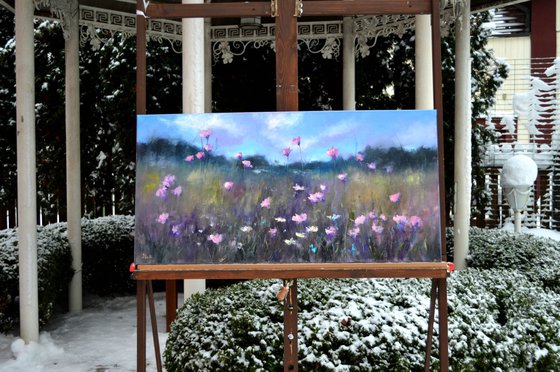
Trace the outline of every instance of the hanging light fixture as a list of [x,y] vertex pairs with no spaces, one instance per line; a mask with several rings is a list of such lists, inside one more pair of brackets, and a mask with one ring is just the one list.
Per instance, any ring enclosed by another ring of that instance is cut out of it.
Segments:
[[243,29],[244,30],[257,30],[263,27],[261,23],[261,18],[260,16],[256,16],[254,17],[243,17],[240,19],[239,28]]

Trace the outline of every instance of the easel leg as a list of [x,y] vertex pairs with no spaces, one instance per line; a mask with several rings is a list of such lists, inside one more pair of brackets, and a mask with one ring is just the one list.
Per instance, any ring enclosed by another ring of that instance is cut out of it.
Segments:
[[157,323],[154,300],[152,283],[150,279],[148,282],[148,300],[150,312],[150,316],[152,328],[153,339],[155,352],[156,364],[158,372],[162,372],[161,354],[160,352],[158,332],[157,327]]
[[439,343],[440,365],[440,371],[445,372],[449,370],[448,336],[448,313],[447,290],[447,278],[443,278],[441,279],[437,279],[438,283],[438,292],[439,314]]
[[146,372],[146,281],[142,280],[137,280],[137,372]]
[[171,323],[175,320],[176,316],[177,307],[178,301],[177,280],[165,280],[166,296],[166,332],[170,332]]
[[429,371],[431,362],[431,354],[433,335],[434,323],[435,313],[435,309],[437,294],[437,286],[436,279],[432,279],[432,284],[430,302],[429,316],[428,329],[428,334],[426,342],[426,350],[424,371],[427,372]]
[[297,322],[297,281],[293,279],[293,284],[290,286],[288,296],[284,304],[284,371],[298,371],[298,345]]

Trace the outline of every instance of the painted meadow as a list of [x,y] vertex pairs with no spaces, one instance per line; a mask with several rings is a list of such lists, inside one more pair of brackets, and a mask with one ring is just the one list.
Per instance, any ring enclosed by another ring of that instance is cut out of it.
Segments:
[[146,115],[138,117],[135,250],[136,264],[265,263],[418,262],[441,260],[437,156],[435,111],[333,111],[324,112],[233,113],[185,115]]

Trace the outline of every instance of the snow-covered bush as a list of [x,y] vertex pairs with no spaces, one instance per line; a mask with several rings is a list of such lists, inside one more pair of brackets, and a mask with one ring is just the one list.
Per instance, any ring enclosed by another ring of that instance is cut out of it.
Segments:
[[82,219],[82,238],[83,278],[84,288],[86,292],[100,295],[119,294],[130,292],[135,286],[135,282],[130,278],[129,267],[134,257],[134,216],[109,216],[90,220]]
[[[60,232],[66,230],[62,224],[55,224],[37,228],[37,247],[39,313],[40,323],[43,324],[48,321],[53,314],[56,303],[66,296],[68,285],[72,275],[70,250],[65,233]],[[10,330],[17,324],[19,317],[19,259],[17,229],[0,230],[0,332],[5,332]]]
[[[430,281],[417,279],[347,279],[337,280],[316,279],[298,281],[299,313],[298,319],[299,365],[302,370],[341,371],[398,371],[421,370],[423,366],[429,304]],[[484,270],[471,269],[453,274],[449,280],[449,327],[450,365],[452,370],[553,370],[560,362],[560,308],[560,295],[534,284],[523,274],[505,270]],[[173,325],[166,344],[165,365],[168,371],[224,370],[269,371],[282,370],[283,350],[282,332],[283,310],[275,295],[280,287],[279,280],[255,280],[195,296],[181,308]],[[432,360],[433,370],[438,366],[436,337]]]
[[467,260],[468,266],[486,269],[494,268],[513,269],[523,272],[532,279],[541,282],[544,287],[560,291],[560,243],[554,240],[525,234],[516,235],[502,230],[490,229],[470,228],[469,253]]

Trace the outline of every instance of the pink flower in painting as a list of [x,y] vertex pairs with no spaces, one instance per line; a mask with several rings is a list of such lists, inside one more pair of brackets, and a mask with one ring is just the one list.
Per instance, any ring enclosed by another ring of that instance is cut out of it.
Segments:
[[381,220],[385,222],[387,221],[387,219],[385,215],[383,214],[381,214],[380,217]]
[[400,201],[400,199],[401,193],[399,192],[394,194],[393,194],[389,196],[390,201],[394,203],[396,203]]
[[185,161],[190,162],[192,162],[194,159],[194,155],[188,155],[185,159]]
[[214,243],[215,244],[220,244],[222,242],[223,238],[224,237],[220,234],[212,234],[208,236],[208,239]]
[[204,152],[201,151],[197,153],[196,154],[197,159],[202,160],[205,156]]
[[360,233],[360,228],[358,227],[354,227],[356,228],[353,228],[348,231],[348,235],[352,237],[352,238],[356,238],[359,233]]
[[239,160],[241,160],[243,157],[242,152],[237,152],[234,157]]
[[345,182],[347,178],[347,173],[345,173],[337,175],[337,177],[340,181]]
[[162,224],[165,224],[167,221],[169,217],[169,214],[167,213],[162,213],[158,216],[157,221],[158,222]]
[[326,154],[334,160],[335,159],[338,157],[338,149],[333,146],[331,148],[326,151]]
[[364,161],[364,157],[362,153],[360,152],[358,152],[356,158],[356,160],[360,162]]
[[306,221],[307,219],[307,214],[305,213],[301,213],[303,214],[296,214],[293,216],[292,217],[292,221],[297,222],[295,223],[300,224]]
[[332,226],[328,226],[330,227],[325,228],[325,232],[328,238],[333,238],[335,237],[337,232],[337,228],[336,227],[331,225]]
[[204,148],[207,152],[211,152],[212,151],[212,147],[211,144],[206,144],[204,147]]
[[361,215],[357,217],[356,217],[354,221],[355,226],[359,226],[363,224],[365,224],[364,223],[366,219],[365,215]]
[[376,163],[374,162],[369,163],[367,164],[368,168],[369,169],[375,171],[376,169]]
[[268,233],[271,237],[275,237],[277,234],[277,228],[270,228],[268,232]]
[[229,191],[233,188],[234,184],[232,181],[226,181],[223,185],[226,190]]
[[414,215],[415,216],[411,216],[409,220],[409,224],[414,228],[418,228],[422,227],[423,223],[422,219],[418,216]]
[[291,142],[294,145],[300,146],[301,142],[300,136],[296,136],[298,137],[294,137]]
[[376,223],[372,223],[372,227],[371,228],[373,232],[379,235],[380,233],[381,235],[383,231],[383,227],[375,224]]
[[327,186],[323,184],[320,184],[320,190],[324,192],[327,190]]
[[212,130],[210,129],[204,129],[199,132],[199,136],[202,138],[206,138],[208,141],[208,139],[211,135],[212,134]]
[[288,158],[291,152],[291,148],[287,147],[289,148],[285,148],[282,150],[282,154]]
[[166,198],[167,194],[167,188],[166,188],[162,186],[156,190],[156,197],[162,198],[162,199]]
[[242,163],[244,168],[253,168],[253,164],[252,166],[251,161],[247,160],[243,160]]
[[321,192],[318,192],[311,194],[308,196],[308,200],[310,200],[310,202],[314,204],[324,200],[324,194]]
[[178,186],[172,191],[174,195],[178,197],[179,196],[180,196],[182,192],[182,187],[180,186]]
[[376,220],[377,218],[377,216],[375,212],[372,211],[368,213],[368,218],[370,218],[372,220]]
[[270,206],[271,199],[272,198],[268,197],[264,199],[260,204],[261,207],[264,208],[268,208],[269,210]]

